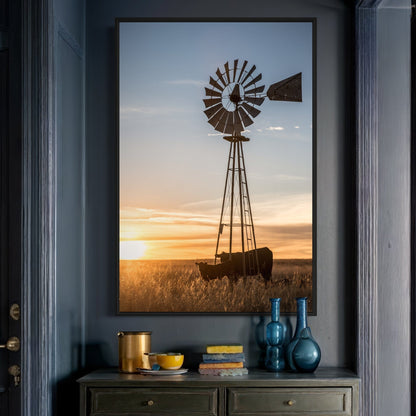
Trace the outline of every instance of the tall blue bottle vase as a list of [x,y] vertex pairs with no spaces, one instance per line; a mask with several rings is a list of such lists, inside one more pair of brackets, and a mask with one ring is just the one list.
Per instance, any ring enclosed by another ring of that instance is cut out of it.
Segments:
[[275,372],[283,371],[285,367],[284,348],[283,349],[284,335],[284,326],[279,322],[280,316],[280,298],[270,298],[271,306],[271,322],[268,323],[266,329],[266,335],[267,345],[265,365],[267,370]]
[[307,325],[307,297],[299,297],[297,300],[297,321],[295,333],[286,350],[286,357],[289,369],[298,372],[313,372],[318,367],[321,357],[321,353],[320,348],[312,336],[310,328]]
[[[271,321],[269,316],[266,320],[265,316],[260,316],[258,322],[255,327],[255,339],[260,352],[258,360],[258,368],[265,368],[265,364],[267,347],[267,338],[266,331],[267,323]],[[288,316],[284,321],[280,318],[280,322],[283,326],[283,347],[284,351],[285,351],[292,338],[293,330],[291,322]]]

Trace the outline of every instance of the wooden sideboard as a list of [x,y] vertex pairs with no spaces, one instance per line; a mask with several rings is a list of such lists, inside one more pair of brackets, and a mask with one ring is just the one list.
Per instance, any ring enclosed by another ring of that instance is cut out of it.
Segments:
[[115,369],[95,371],[79,379],[80,387],[80,416],[115,415],[126,416],[141,415],[222,416],[259,416],[263,415],[304,416],[358,416],[359,380],[355,374],[348,370],[336,368],[322,368],[311,374],[273,373],[256,369],[250,370],[248,375],[234,377],[202,376],[195,372],[177,376],[158,376],[131,374],[121,374]]

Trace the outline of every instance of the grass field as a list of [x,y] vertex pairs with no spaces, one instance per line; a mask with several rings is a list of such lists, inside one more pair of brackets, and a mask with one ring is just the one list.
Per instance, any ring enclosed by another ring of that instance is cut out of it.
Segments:
[[281,297],[281,312],[296,312],[295,298],[301,296],[307,296],[309,300],[307,309],[311,310],[312,286],[312,259],[291,259],[289,260],[274,260],[271,281],[266,284],[261,276],[239,277],[236,281],[232,282],[226,277],[209,281],[204,281],[194,260],[120,260],[120,300],[119,298],[120,312],[222,312],[261,313],[270,311],[270,297]]

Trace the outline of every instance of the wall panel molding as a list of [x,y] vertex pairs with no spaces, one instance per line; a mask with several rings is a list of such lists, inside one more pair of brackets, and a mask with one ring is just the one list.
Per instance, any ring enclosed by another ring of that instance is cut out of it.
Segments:
[[357,230],[357,356],[356,371],[361,378],[360,399],[360,414],[364,416],[377,416],[378,366],[377,348],[378,344],[377,327],[378,329],[377,312],[378,305],[377,298],[377,265],[378,213],[377,209],[378,201],[378,133],[377,129],[378,117],[377,82],[377,11],[378,1],[363,1],[358,3],[356,10],[356,155]]

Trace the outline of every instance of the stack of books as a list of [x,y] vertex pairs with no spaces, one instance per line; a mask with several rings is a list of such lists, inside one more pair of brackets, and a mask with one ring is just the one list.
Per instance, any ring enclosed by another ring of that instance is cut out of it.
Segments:
[[208,345],[206,348],[206,353],[203,354],[203,361],[199,365],[199,373],[203,375],[228,376],[236,376],[248,374],[248,370],[245,367],[245,356],[243,350],[243,346],[240,344],[226,344],[222,345]]

